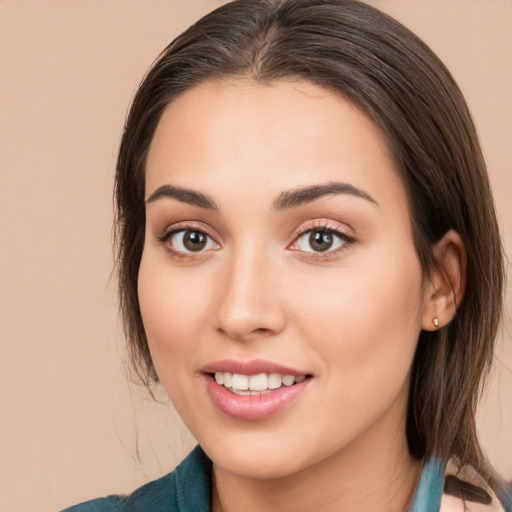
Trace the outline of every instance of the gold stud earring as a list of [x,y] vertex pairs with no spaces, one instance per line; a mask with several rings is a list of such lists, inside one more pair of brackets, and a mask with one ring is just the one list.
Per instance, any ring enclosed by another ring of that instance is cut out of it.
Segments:
[[436,328],[440,327],[439,326],[439,319],[440,318],[436,317],[433,319],[433,323]]

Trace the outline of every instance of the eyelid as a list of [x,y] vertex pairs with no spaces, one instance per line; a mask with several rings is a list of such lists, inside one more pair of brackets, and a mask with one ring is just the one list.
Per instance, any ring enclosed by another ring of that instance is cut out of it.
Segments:
[[183,221],[181,222],[177,222],[167,226],[158,234],[156,234],[156,238],[158,241],[162,241],[167,238],[171,235],[177,232],[185,230],[195,230],[203,232],[209,236],[214,240],[216,236],[208,226],[200,222],[196,221]]
[[328,219],[313,219],[315,220],[308,221],[304,223],[296,230],[295,237],[296,238],[307,232],[318,230],[323,230],[339,234],[347,238],[354,239],[354,237],[352,233],[352,229],[345,227],[341,223]]
[[[184,221],[182,222],[178,222],[167,227],[159,234],[155,236],[157,242],[163,246],[173,256],[179,258],[191,258],[189,257],[197,258],[203,256],[212,250],[216,250],[220,248],[220,244],[217,240],[218,238],[208,226],[196,221]],[[189,230],[192,231],[200,231],[209,237],[217,247],[203,251],[193,252],[186,252],[180,251],[171,246],[167,243],[171,237],[180,232]]]
[[[315,219],[315,220],[302,224],[296,231],[293,241],[288,247],[292,251],[300,252],[303,257],[318,259],[323,259],[331,257],[347,249],[357,241],[351,232],[338,223],[327,219]],[[325,231],[333,234],[341,238],[344,242],[341,246],[324,252],[306,251],[302,251],[297,248],[293,248],[304,234],[315,231]]]

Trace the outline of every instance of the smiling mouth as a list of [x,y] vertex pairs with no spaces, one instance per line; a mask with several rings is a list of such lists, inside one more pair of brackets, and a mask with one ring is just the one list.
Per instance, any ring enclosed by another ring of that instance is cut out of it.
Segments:
[[209,374],[217,383],[236,395],[262,395],[283,387],[289,387],[299,383],[312,376],[310,375],[284,375],[277,373],[262,373],[255,375],[248,375],[226,372],[216,372]]

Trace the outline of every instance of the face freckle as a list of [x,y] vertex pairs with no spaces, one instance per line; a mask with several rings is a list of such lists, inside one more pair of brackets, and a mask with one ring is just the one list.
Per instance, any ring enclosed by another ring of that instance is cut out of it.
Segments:
[[[165,110],[151,144],[146,168],[147,214],[146,237],[139,275],[139,296],[142,315],[154,364],[161,382],[183,420],[217,466],[234,474],[262,478],[293,474],[356,449],[371,452],[386,443],[405,443],[404,421],[407,402],[409,373],[421,326],[421,314],[424,306],[423,275],[414,246],[406,198],[380,130],[360,109],[342,97],[309,83],[280,81],[265,86],[247,82],[208,82],[187,91]],[[249,374],[270,374],[275,366],[303,381],[258,395],[227,394],[227,386],[214,383],[212,376],[220,368],[231,374]],[[193,194],[200,194],[215,206],[206,208]],[[156,200],[149,197],[163,187],[167,187]],[[201,239],[201,247],[181,242]]]

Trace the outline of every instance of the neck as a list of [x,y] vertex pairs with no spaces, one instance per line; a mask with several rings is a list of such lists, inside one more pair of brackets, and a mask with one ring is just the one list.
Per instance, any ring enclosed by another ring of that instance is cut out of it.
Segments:
[[408,450],[404,424],[397,431],[395,423],[394,434],[390,436],[389,430],[380,425],[372,427],[362,436],[352,443],[321,462],[291,475],[268,479],[254,479],[238,476],[214,466],[212,505],[212,512],[237,512],[241,510],[248,512],[257,512],[279,510],[285,512],[308,512],[312,510],[352,512],[366,510],[389,512],[404,512],[412,499],[421,469],[420,463],[412,459]]

